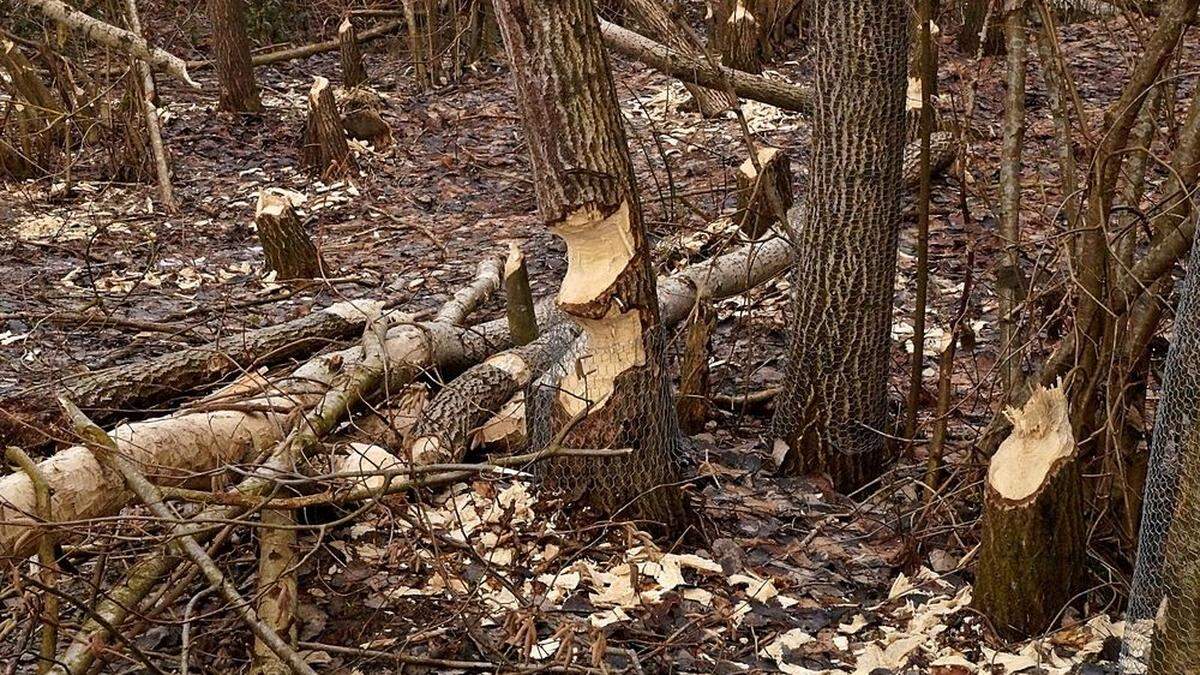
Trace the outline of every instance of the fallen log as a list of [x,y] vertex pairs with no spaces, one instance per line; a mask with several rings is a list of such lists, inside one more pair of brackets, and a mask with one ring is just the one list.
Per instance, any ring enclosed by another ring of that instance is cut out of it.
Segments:
[[677,79],[709,88],[724,91],[731,89],[738,95],[789,110],[805,113],[811,108],[812,97],[810,89],[752,74],[687,56],[634,32],[599,18],[604,43],[608,48],[645,64]]
[[59,436],[64,426],[54,393],[62,392],[94,420],[103,424],[125,417],[135,418],[154,406],[191,392],[211,386],[233,373],[281,362],[286,359],[311,353],[334,341],[348,339],[360,333],[370,312],[378,310],[379,304],[372,301],[342,302],[282,324],[230,335],[203,346],[187,348],[134,364],[116,366],[0,397],[0,436],[8,445],[38,446]]
[[39,10],[48,17],[81,34],[85,39],[124,53],[141,60],[172,75],[194,89],[201,89],[200,85],[190,78],[186,61],[163,50],[151,45],[141,36],[99,20],[59,0],[20,0],[26,4]]
[[[252,57],[251,62],[254,67],[306,58],[318,54],[339,50],[341,46],[340,40],[334,39],[291,48],[275,51],[257,55]],[[357,34],[356,39],[358,45],[383,37],[406,24],[402,19],[385,23]],[[214,63],[209,60],[195,60],[186,62],[187,67],[193,70],[201,70],[213,67]]]

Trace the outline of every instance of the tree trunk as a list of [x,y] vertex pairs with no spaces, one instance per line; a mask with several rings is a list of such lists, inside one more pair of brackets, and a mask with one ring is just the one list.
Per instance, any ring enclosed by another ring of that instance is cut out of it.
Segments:
[[[780,210],[785,214],[793,204],[792,183],[793,179],[788,156],[777,148],[764,147],[757,150],[757,169],[754,161],[748,159],[740,165],[736,175],[737,187],[737,208],[741,231],[751,240],[757,239],[778,222]],[[762,171],[760,179],[759,167]]]
[[1023,277],[1020,265],[1020,251],[1021,231],[1020,222],[1022,147],[1025,129],[1026,59],[1027,51],[1025,2],[1018,1],[1002,14],[1007,52],[1006,94],[1004,106],[1003,136],[1000,163],[1000,213],[999,234],[1004,253],[1003,266],[997,270],[997,280],[1001,370],[1004,376],[1004,391],[1008,400],[1015,400],[1024,384],[1022,334],[1018,320],[1018,309],[1025,296]]
[[762,40],[764,29],[758,6],[768,4],[754,0],[717,0],[712,3],[710,10],[713,17],[713,36],[723,62],[726,66],[749,73],[761,73],[764,58]]
[[524,254],[516,243],[510,243],[509,253],[505,262],[503,283],[505,294],[506,316],[514,344],[520,346],[531,342],[538,338],[539,330]]
[[[959,0],[962,23],[957,38],[959,48],[966,56],[973,57],[979,53],[982,45],[982,56],[996,56],[1004,53],[1004,35],[1001,22],[1003,0]],[[986,26],[986,36],[981,39]]]
[[255,221],[266,259],[268,269],[275,271],[277,280],[307,279],[322,277],[322,262],[319,254],[296,214],[286,193],[269,187],[260,193],[255,212]]
[[815,91],[812,125],[813,137],[805,226],[798,231],[788,379],[777,405],[772,427],[786,472],[826,471],[840,490],[854,490],[872,479],[881,468],[888,417],[887,382],[890,363],[890,336],[902,179],[907,33],[904,0],[850,0],[839,3],[812,3],[813,28],[822,36],[814,55]]
[[[178,211],[178,205],[174,197],[168,157],[162,138],[158,110],[155,103],[157,99],[154,80],[149,64],[140,59],[135,59],[135,71],[140,84],[139,106],[145,119],[147,137],[153,159],[161,205],[169,214]],[[142,36],[142,28],[136,0],[126,0],[125,4],[127,17],[131,31],[137,35]]]
[[[625,0],[626,5],[646,34],[689,59],[703,60],[703,48],[690,28],[672,16],[661,0]],[[701,115],[705,117],[715,116],[736,105],[736,98],[727,93],[722,89],[709,89],[693,84],[685,84],[685,87],[692,96]]]
[[558,307],[580,327],[585,339],[554,398],[552,416],[560,424],[574,423],[561,442],[575,448],[631,448],[631,455],[592,461],[560,459],[548,469],[549,482],[582,495],[603,511],[672,525],[684,520],[683,495],[676,485],[679,436],[665,364],[665,337],[660,323],[655,283],[618,101],[591,0],[496,0],[495,9],[510,61],[530,152],[539,207],[543,219],[567,244],[568,269],[558,295]]
[[357,171],[357,166],[350,151],[329,82],[325,77],[316,76],[308,98],[308,111],[305,128],[302,136],[301,163],[311,174],[319,176],[325,180],[337,180]]
[[709,360],[711,349],[711,337],[714,321],[714,312],[709,298],[701,294],[697,299],[695,306],[684,331],[683,353],[680,360],[679,371],[680,383],[676,405],[681,431],[690,435],[702,432],[711,414],[711,402],[709,398]]
[[246,25],[246,6],[244,0],[208,0],[208,8],[212,29],[212,47],[221,89],[218,109],[234,112],[259,113],[263,110],[254,76]]
[[344,87],[348,89],[362,85],[367,83],[367,76],[362,61],[362,56],[359,48],[356,31],[351,19],[347,16],[340,25],[338,31],[338,39]]
[[1021,410],[1009,410],[1015,429],[991,459],[985,489],[984,517],[973,604],[1005,639],[1023,640],[1051,628],[1084,580],[1086,559],[1082,491],[1077,449],[1067,408],[1067,401],[1061,389],[1037,389]]

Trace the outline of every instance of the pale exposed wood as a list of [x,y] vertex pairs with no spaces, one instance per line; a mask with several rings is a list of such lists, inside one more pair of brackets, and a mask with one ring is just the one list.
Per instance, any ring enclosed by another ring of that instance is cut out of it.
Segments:
[[748,159],[739,166],[736,176],[737,186],[737,218],[742,232],[750,239],[756,239],[776,224],[778,210],[787,211],[793,204],[792,184],[793,180],[789,158],[783,151],[776,148],[764,147],[757,151],[757,169],[754,161]]

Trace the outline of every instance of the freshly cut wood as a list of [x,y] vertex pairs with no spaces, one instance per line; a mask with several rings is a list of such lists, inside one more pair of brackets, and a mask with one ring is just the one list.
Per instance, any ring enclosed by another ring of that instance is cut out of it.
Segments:
[[247,8],[244,0],[207,0],[208,12],[212,27],[212,44],[220,85],[219,108],[226,111],[250,113],[261,113],[263,108],[254,75],[247,29]]
[[807,113],[811,108],[811,89],[718,65],[714,66],[706,60],[689,58],[673,49],[613,23],[599,19],[605,44],[608,48],[645,64],[675,78],[714,89],[725,91],[731,88],[737,95],[793,111]]
[[793,194],[792,189],[793,177],[788,156],[781,149],[764,147],[757,150],[757,168],[753,160],[748,159],[739,166],[736,176],[737,184],[737,217],[742,232],[751,240],[757,239],[779,221],[793,205]]
[[525,259],[520,247],[515,243],[510,242],[509,252],[504,265],[504,285],[506,305],[506,315],[514,343],[519,346],[530,343],[538,337],[539,331]]
[[[704,59],[704,48],[699,42],[691,28],[675,18],[661,0],[624,0],[625,5],[635,17],[639,25],[647,35],[689,58],[699,60]],[[701,115],[705,117],[713,117],[737,105],[737,98],[723,89],[710,89],[686,82],[685,87],[692,96]]]
[[713,15],[714,39],[722,57],[722,62],[729,67],[746,72],[756,74],[761,73],[764,55],[762,41],[764,28],[758,15],[758,5],[768,3],[751,0],[717,0],[711,3],[711,11]]
[[338,33],[338,39],[343,77],[343,86],[349,89],[366,84],[367,80],[366,72],[362,62],[362,57],[355,27],[350,18],[346,17],[339,26]]
[[77,376],[70,376],[34,390],[16,392],[0,397],[0,437],[14,445],[37,446],[64,434],[60,411],[53,392],[62,392],[95,420],[104,423],[145,414],[147,410],[183,395],[210,386],[235,372],[249,370],[313,352],[335,341],[347,339],[360,334],[371,311],[378,311],[379,304],[373,301],[342,302],[285,323],[240,333],[232,333],[206,345],[179,350],[140,362],[105,369]]
[[391,128],[382,117],[383,99],[378,93],[364,86],[338,91],[336,97],[341,123],[347,134],[352,138],[369,142],[378,149],[385,149],[391,145],[393,138]]
[[262,244],[268,268],[276,272],[277,280],[309,279],[323,276],[321,257],[293,208],[289,194],[285,191],[268,187],[260,192],[256,208],[255,219],[259,239]]
[[348,145],[329,81],[325,77],[316,76],[308,97],[308,113],[301,146],[301,164],[313,174],[325,180],[335,180],[357,172],[357,167]]
[[57,21],[82,35],[85,39],[143,60],[154,67],[162,69],[195,89],[202,88],[189,76],[186,62],[175,56],[151,45],[139,35],[98,20],[79,10],[59,0],[19,0],[25,4],[38,9],[48,17]]
[[709,396],[709,358],[711,350],[711,334],[714,323],[713,307],[707,297],[700,295],[684,329],[683,353],[680,362],[680,382],[677,394],[676,407],[681,431],[690,435],[703,431],[711,413],[711,402]]
[[1008,410],[1014,429],[990,460],[985,489],[983,525],[973,604],[1006,639],[1023,639],[1047,630],[1078,591],[1084,579],[1086,557],[1084,511],[1077,446],[1068,414],[1068,404],[1061,388],[1043,389],[1038,387],[1021,410]]

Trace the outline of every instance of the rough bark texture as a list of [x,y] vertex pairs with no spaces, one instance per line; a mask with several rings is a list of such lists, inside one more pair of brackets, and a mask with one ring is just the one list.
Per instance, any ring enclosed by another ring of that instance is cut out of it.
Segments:
[[763,147],[757,151],[758,169],[752,160],[748,159],[740,165],[736,175],[737,185],[737,208],[741,231],[751,239],[756,239],[778,222],[780,212],[786,213],[793,204],[792,184],[793,180],[789,158],[783,151],[776,148]]
[[987,480],[979,562],[976,571],[973,605],[990,619],[993,626],[1005,639],[1025,639],[1052,627],[1085,578],[1084,519],[1078,454],[1062,390],[1036,390],[1022,410],[1010,412],[1015,430],[992,458]]
[[632,448],[629,456],[594,461],[562,460],[552,463],[550,481],[585,496],[601,510],[673,525],[684,519],[682,494],[675,483],[679,437],[665,365],[665,341],[659,318],[656,288],[619,106],[591,0],[498,0],[494,5],[510,62],[531,156],[536,193],[542,218],[567,242],[568,270],[558,294],[559,308],[580,326],[586,340],[555,399],[552,415],[561,424],[585,414],[562,441],[569,448]]
[[811,91],[806,88],[721,66],[714,67],[705,59],[691,59],[665,45],[660,44],[641,35],[601,19],[600,24],[605,45],[612,50],[639,61],[664,73],[684,81],[723,91],[730,88],[739,96],[763,102],[785,109],[800,112],[808,112],[811,105]]
[[260,193],[255,212],[255,221],[260,241],[263,247],[268,269],[275,271],[279,280],[306,279],[322,277],[322,263],[320,255],[294,210],[287,194],[277,189],[267,188]]
[[[1002,29],[1001,8],[1004,0],[963,0],[960,5],[962,24],[956,39],[963,54],[972,55],[979,53],[981,46],[983,56],[995,56],[1004,53],[1004,34]],[[989,5],[995,5],[991,8],[989,13]]]
[[[645,34],[690,59],[703,60],[704,47],[700,45],[691,29],[673,16],[661,0],[624,0],[626,6],[634,16]],[[737,105],[736,98],[727,93],[725,89],[709,89],[689,83],[684,86],[692,96],[701,115],[708,117],[714,116]]]
[[769,4],[753,0],[717,0],[710,5],[713,16],[713,35],[723,63],[732,68],[750,73],[761,73],[764,58],[762,40],[764,29],[760,16],[759,5]]
[[0,437],[7,443],[34,447],[65,436],[62,432],[61,415],[54,397],[55,391],[67,396],[96,421],[103,423],[153,414],[156,408],[181,396],[212,385],[233,373],[280,362],[286,359],[314,352],[334,341],[350,338],[361,332],[366,314],[363,308],[371,303],[345,302],[281,324],[225,336],[219,340],[199,347],[191,347],[143,361],[61,379],[43,388],[0,395]]
[[784,469],[791,472],[829,472],[839,490],[853,490],[871,479],[880,467],[888,418],[887,391],[893,290],[900,210],[906,78],[906,14],[903,0],[852,0],[839,3],[812,3],[814,33],[818,38],[814,60],[815,82],[812,159],[803,226],[797,229],[790,370],[773,419],[773,435],[785,445]]
[[308,113],[302,138],[301,164],[313,174],[325,180],[335,180],[357,171],[357,167],[348,145],[329,81],[325,77],[316,76],[308,98]]
[[680,382],[676,406],[681,430],[688,435],[703,431],[711,413],[711,402],[709,398],[709,357],[711,350],[711,335],[714,323],[713,309],[707,297],[699,297],[684,331],[683,352],[680,361]]
[[219,109],[234,112],[258,113],[263,110],[254,76],[248,36],[246,30],[246,5],[244,0],[207,0],[209,16],[212,26],[212,47],[221,89],[219,103]]
[[359,48],[356,29],[348,16],[340,25],[338,31],[338,39],[343,79],[343,85],[347,88],[356,87],[367,83],[367,76],[363,65],[361,52]]
[[1016,2],[1003,13],[1007,57],[1006,90],[1000,168],[1000,213],[999,234],[1004,252],[1004,264],[997,272],[999,327],[1001,346],[1001,369],[1004,375],[1005,391],[1008,396],[1015,396],[1023,384],[1021,336],[1017,310],[1025,295],[1023,277],[1020,265],[1021,228],[1020,223],[1022,147],[1025,129],[1025,103],[1027,47],[1025,2]]

